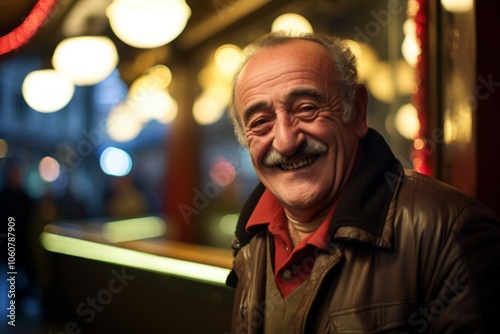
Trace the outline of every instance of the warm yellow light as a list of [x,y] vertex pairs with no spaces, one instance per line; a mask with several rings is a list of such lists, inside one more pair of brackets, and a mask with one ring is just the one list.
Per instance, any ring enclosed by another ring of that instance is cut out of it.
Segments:
[[155,83],[152,85],[156,88],[167,88],[167,86],[171,83],[172,79],[172,75],[171,71],[167,66],[163,65],[156,65],[148,70],[146,74],[147,76],[152,78],[153,79]]
[[423,164],[423,162],[421,158],[417,157],[416,156],[413,160],[413,165],[414,169],[418,171]]
[[379,62],[373,66],[373,70],[371,71],[370,75],[367,79],[367,85],[369,90],[375,98],[381,101],[386,103],[390,103],[394,100],[396,93],[391,68],[388,62]]
[[298,14],[292,13],[288,13],[281,15],[274,20],[272,24],[271,31],[286,30],[299,31],[301,32],[312,33],[313,29],[309,21],[304,17]]
[[230,90],[231,80],[230,76],[221,75],[220,69],[216,66],[207,66],[202,68],[198,75],[198,80],[200,84],[204,89],[208,89],[212,87],[217,87],[226,88]]
[[378,57],[375,51],[372,47],[367,44],[358,42],[353,40],[346,40],[347,44],[357,59],[358,78],[362,81],[367,79],[373,70],[378,61]]
[[59,177],[60,173],[60,165],[54,158],[47,156],[46,157],[42,158],[39,164],[39,172],[40,176],[44,181],[48,182],[52,182],[54,181]]
[[224,285],[229,271],[224,268],[165,257],[118,247],[109,245],[92,242],[44,232],[40,237],[40,241],[43,247],[49,251],[92,260],[111,263],[125,266],[189,279],[214,284]]
[[418,113],[414,105],[409,103],[400,107],[396,114],[394,122],[396,130],[404,137],[408,139],[412,139],[416,137],[420,129],[420,123],[418,117]]
[[240,63],[242,59],[242,50],[235,45],[230,44],[226,44],[219,47],[216,51],[214,56],[215,62],[220,70],[225,74],[232,76],[234,72]]
[[465,97],[460,101],[453,105],[453,108],[447,109],[444,114],[444,139],[445,143],[459,142],[460,143],[469,143],[472,137],[473,111],[470,103],[466,103],[467,97]]
[[166,231],[165,221],[158,217],[142,217],[138,218],[115,221],[104,223],[102,228],[104,237],[110,242],[114,243],[133,240],[152,238],[162,236]]
[[6,157],[8,152],[8,144],[5,140],[1,139],[0,140],[0,159]]
[[144,123],[155,120],[163,124],[171,122],[177,116],[178,106],[174,98],[170,95],[166,89],[172,79],[172,75],[170,69],[163,65],[159,65],[150,69],[143,75],[134,81],[130,87],[127,99],[127,104],[140,120]]
[[136,79],[131,85],[129,91],[129,95],[131,96],[135,95],[136,96],[141,94],[145,91],[166,89],[172,80],[172,75],[170,70],[167,66],[161,65],[157,65],[147,70],[145,74]]
[[399,60],[396,67],[396,83],[397,92],[401,95],[410,95],[416,92],[417,89],[415,69],[409,65],[405,60]]
[[184,0],[114,0],[107,9],[106,13],[109,19],[112,30],[122,41],[132,46],[139,48],[152,48],[164,45],[176,38],[184,29],[191,14],[190,8]]
[[411,95],[418,88],[415,79],[415,69],[403,60],[399,60],[394,66],[385,61],[380,61],[372,64],[368,73],[367,82],[368,89],[374,97],[383,102],[390,103],[394,100],[397,94],[402,95]]
[[118,62],[118,54],[115,46],[109,38],[104,36],[80,36],[66,39],[60,42],[56,48],[52,59],[52,63],[55,69],[69,76],[75,85],[93,85],[103,80],[111,74]]
[[74,93],[74,85],[68,77],[54,70],[49,69],[45,70],[40,70],[29,73],[23,81],[22,90],[22,94],[27,104],[33,109],[40,112],[48,113],[58,111],[68,104]]
[[452,12],[466,12],[472,10],[474,2],[473,0],[441,0],[441,3],[446,10]]
[[222,233],[226,235],[233,236],[239,216],[238,214],[228,214],[223,216],[220,220],[219,224],[219,228]]
[[408,19],[404,22],[403,27],[405,37],[401,46],[401,50],[403,57],[412,67],[416,67],[421,50],[419,43],[417,39],[416,30],[416,22],[412,19]]
[[193,105],[193,115],[196,122],[201,125],[207,125],[212,124],[219,120],[223,115],[228,102],[226,96],[223,94],[221,89],[215,88],[209,88],[202,93],[195,101]]
[[178,105],[176,100],[167,92],[167,96],[166,94],[167,99],[165,100],[166,104],[164,110],[160,113],[155,115],[154,118],[157,121],[162,124],[167,124],[173,121],[177,115],[178,111]]
[[444,121],[444,127],[443,125],[444,131],[444,141],[446,144],[450,144],[455,138],[453,123],[452,123],[451,119],[447,118]]
[[125,103],[123,103],[114,108],[110,113],[107,120],[106,125],[107,132],[111,139],[117,142],[126,142],[131,140],[135,138],[141,131],[143,127],[143,123],[142,120],[133,109],[132,109]]
[[128,101],[129,105],[140,120],[144,123],[146,123],[152,120],[156,120],[162,123],[166,123],[173,120],[177,113],[177,104],[175,101],[167,91],[163,89],[155,89],[153,90],[143,90],[136,96],[132,95]]
[[425,141],[422,139],[421,138],[417,138],[416,140],[415,138],[414,144],[414,148],[417,150],[422,150],[425,146]]

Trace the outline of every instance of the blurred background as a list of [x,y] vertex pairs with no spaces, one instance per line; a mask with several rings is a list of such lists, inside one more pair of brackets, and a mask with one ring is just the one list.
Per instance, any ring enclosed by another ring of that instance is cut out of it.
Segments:
[[[500,78],[493,35],[500,29],[487,25],[499,4],[466,0],[319,0],[307,1],[255,0],[15,0],[0,0],[0,205],[2,216],[1,252],[7,254],[7,217],[16,219],[17,328],[5,324],[5,329],[23,332],[105,333],[111,330],[126,333],[166,330],[177,333],[224,333],[230,330],[232,292],[222,285],[231,263],[230,243],[238,215],[245,199],[258,182],[247,153],[236,141],[227,111],[233,71],[240,61],[241,49],[261,35],[280,28],[329,33],[347,39],[358,59],[359,75],[371,94],[367,123],[383,135],[399,159],[407,167],[443,180],[500,211],[497,168],[500,153],[494,126],[500,122],[498,109]],[[9,302],[7,287],[2,275],[0,302],[3,311]],[[9,271],[2,253],[3,276]]]

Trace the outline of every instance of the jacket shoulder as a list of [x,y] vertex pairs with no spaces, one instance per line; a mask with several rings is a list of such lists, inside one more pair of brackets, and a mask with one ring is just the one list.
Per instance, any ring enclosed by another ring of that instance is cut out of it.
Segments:
[[498,220],[498,216],[489,208],[485,205],[448,184],[431,177],[424,175],[412,170],[405,169],[405,178],[401,183],[401,187],[397,197],[398,204],[403,205],[416,211],[420,211],[429,217],[439,217],[443,219],[447,217],[452,220],[463,214],[489,217]]

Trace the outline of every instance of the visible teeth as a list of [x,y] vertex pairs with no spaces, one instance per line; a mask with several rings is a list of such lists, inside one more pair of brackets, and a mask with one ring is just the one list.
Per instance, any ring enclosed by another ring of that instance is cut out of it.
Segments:
[[298,168],[309,165],[310,164],[315,161],[315,157],[310,157],[304,160],[288,164],[282,163],[281,166],[284,170],[290,170]]

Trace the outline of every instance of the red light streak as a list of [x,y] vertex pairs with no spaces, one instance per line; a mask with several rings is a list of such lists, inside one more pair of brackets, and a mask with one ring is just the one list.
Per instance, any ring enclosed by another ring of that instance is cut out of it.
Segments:
[[18,27],[14,28],[11,32],[4,36],[0,37],[0,55],[5,54],[20,47],[26,43],[32,38],[42,25],[50,12],[55,6],[57,0],[39,0],[25,19]]

